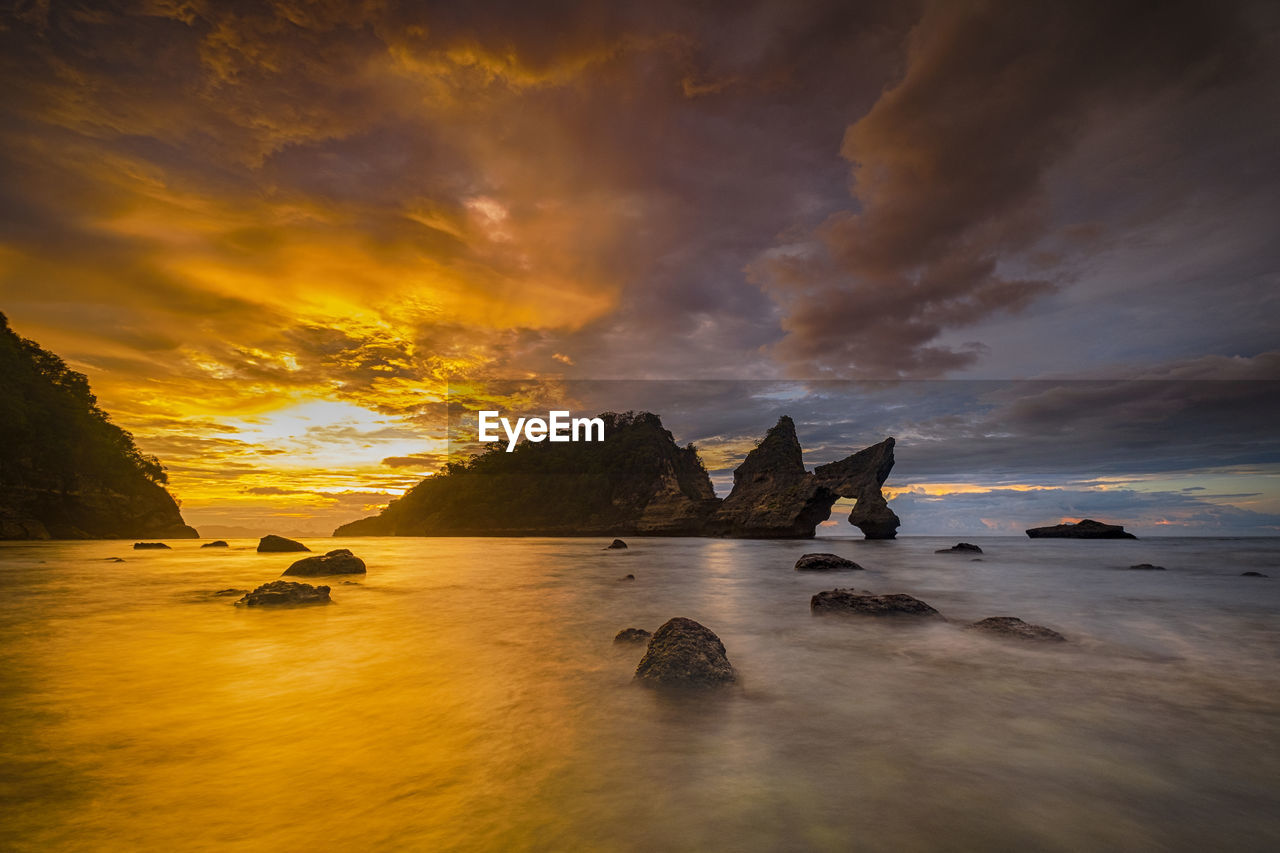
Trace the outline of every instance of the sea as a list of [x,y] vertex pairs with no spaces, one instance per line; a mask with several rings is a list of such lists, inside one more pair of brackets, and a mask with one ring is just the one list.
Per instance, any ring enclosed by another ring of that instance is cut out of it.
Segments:
[[[935,554],[956,540],[909,536],[895,541],[632,539],[624,552],[599,539],[384,538],[307,540],[313,550],[348,547],[367,562],[368,574],[308,581],[332,586],[332,604],[288,609],[248,608],[214,592],[271,582],[299,555],[257,553],[250,539],[216,549],[173,540],[169,551],[135,551],[119,540],[0,544],[0,849],[23,851],[367,851],[1107,851],[1280,851],[1280,539],[1166,538],[1116,542],[973,537],[983,554]],[[719,635],[739,676],[735,687],[712,691],[654,691],[632,681],[644,646],[614,644],[619,629],[656,629],[675,615],[697,620]],[[917,622],[812,615],[810,596],[835,586],[914,595],[938,609],[947,621]],[[964,629],[987,616],[1015,616],[1060,632],[1067,643],[1020,642]],[[839,553],[865,569],[829,574],[796,572],[795,559],[809,552]]]

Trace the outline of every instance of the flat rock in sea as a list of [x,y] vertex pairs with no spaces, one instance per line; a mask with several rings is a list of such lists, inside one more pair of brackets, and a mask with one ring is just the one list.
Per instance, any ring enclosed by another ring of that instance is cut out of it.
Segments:
[[103,559],[108,562],[120,563],[127,562],[123,558],[117,557],[109,557]]
[[222,548],[229,547],[228,543],[223,540],[218,540],[202,544],[200,548]]
[[798,571],[863,570],[862,566],[851,560],[829,553],[808,553],[798,559],[793,568]]
[[978,546],[969,543],[961,542],[949,548],[936,550],[935,553],[941,554],[950,553],[983,553],[982,549]]
[[1260,577],[1265,578],[1270,577],[1263,573],[1255,571],[1246,571],[1241,574],[1242,577]]
[[363,560],[353,555],[349,549],[335,549],[325,554],[301,559],[295,562],[284,571],[282,575],[309,576],[317,576],[366,573],[367,569]]
[[613,643],[633,643],[648,642],[652,636],[651,632],[641,628],[629,627],[618,632],[614,639]]
[[633,581],[636,579],[634,574],[629,573],[623,577],[619,578],[620,581]]
[[1012,638],[1043,641],[1065,642],[1066,638],[1060,634],[1048,628],[1028,623],[1016,617],[988,617],[965,627],[969,629]]
[[283,537],[275,535],[268,535],[261,538],[257,548],[257,552],[309,552],[311,549],[299,542]]
[[648,647],[635,672],[635,679],[648,686],[679,687],[712,687],[731,683],[736,680],[736,674],[728,659],[724,646],[716,634],[696,621],[682,617],[675,617],[660,627],[650,640]]
[[624,550],[628,548],[628,546],[623,540],[614,538],[610,545],[606,546],[605,550]]
[[148,550],[171,549],[171,546],[162,542],[135,542],[132,546],[134,550]]
[[852,589],[834,589],[816,594],[811,598],[811,611],[815,613],[830,613],[890,617],[904,616],[909,617],[941,618],[941,613],[926,603],[907,594],[896,594],[876,595]]
[[326,604],[330,602],[330,586],[313,586],[305,583],[277,580],[260,586],[236,602],[237,605],[256,606],[269,606],[315,604]]
[[1165,567],[1148,563],[1142,563],[1136,564],[1127,567],[1131,570],[1160,571],[1166,571]]
[[1123,526],[1103,523],[1090,519],[1084,519],[1077,523],[1065,523],[1057,525],[1027,529],[1026,534],[1031,538],[1113,539],[1138,539],[1135,535],[1124,531]]
[[213,596],[224,597],[235,595],[243,595],[249,592],[248,590],[236,588],[227,588],[214,592]]

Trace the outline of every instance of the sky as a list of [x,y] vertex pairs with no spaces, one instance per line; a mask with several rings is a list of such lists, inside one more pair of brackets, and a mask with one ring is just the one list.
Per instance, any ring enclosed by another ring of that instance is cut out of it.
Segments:
[[60,354],[89,378],[102,406],[165,464],[187,520],[204,531],[320,532],[373,511],[438,466],[446,450],[446,405],[493,380],[528,380],[538,389],[509,407],[564,399],[585,409],[654,409],[681,442],[697,441],[723,494],[733,466],[781,412],[794,415],[810,464],[833,460],[892,433],[900,442],[891,488],[904,533],[999,532],[1093,514],[1148,534],[1274,535],[1280,532],[1280,454],[1272,434],[1280,367],[1280,9],[1268,2],[939,2],[597,3],[18,2],[0,15],[0,306],[17,332]]

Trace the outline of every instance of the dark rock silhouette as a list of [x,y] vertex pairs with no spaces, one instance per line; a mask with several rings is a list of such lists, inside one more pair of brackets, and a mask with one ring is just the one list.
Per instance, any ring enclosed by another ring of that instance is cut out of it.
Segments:
[[299,542],[273,534],[270,534],[261,538],[256,550],[260,552],[309,552],[311,549]]
[[978,546],[968,543],[961,542],[949,548],[936,550],[935,553],[941,554],[950,553],[983,553],[982,549]]
[[171,549],[171,546],[165,543],[159,542],[135,542],[132,546],[134,550],[162,550]]
[[1165,567],[1148,563],[1142,563],[1136,564],[1127,567],[1131,570],[1162,571],[1166,571]]
[[909,595],[903,594],[876,595],[851,589],[835,589],[815,594],[811,600],[811,610],[815,613],[853,614],[880,617],[893,617],[900,616],[913,617],[940,618],[941,614],[931,606]]
[[803,555],[796,561],[794,568],[798,571],[863,570],[862,566],[851,560],[829,553],[812,553]]
[[630,627],[618,632],[614,639],[614,643],[634,643],[647,642],[653,636],[649,631],[640,628]]
[[166,490],[167,476],[159,460],[138,450],[131,435],[111,422],[110,416],[99,407],[85,376],[68,368],[63,359],[14,333],[0,313],[0,457],[0,539],[92,539],[197,538],[197,532],[185,524],[176,503]]
[[324,554],[301,559],[293,563],[284,571],[282,575],[307,576],[320,576],[346,574],[362,574],[367,572],[366,565],[363,560],[353,555],[349,549],[335,549]]
[[1246,571],[1241,574],[1242,577],[1258,577],[1265,578],[1270,576],[1263,573],[1255,571]]
[[605,441],[597,444],[521,443],[511,454],[496,448],[421,482],[378,515],[338,527],[335,536],[400,535],[613,535],[720,536],[742,538],[811,538],[840,496],[857,500],[849,519],[869,538],[894,538],[899,522],[880,492],[893,464],[893,438],[808,473],[791,418],[783,416],[735,471],[733,491],[723,501],[718,499],[695,448],[679,447],[656,415],[649,413],[605,414]]
[[736,678],[736,674],[728,659],[724,646],[714,632],[694,620],[676,616],[664,624],[653,634],[645,654],[636,669],[635,679],[646,685],[674,687],[708,687],[732,683]]
[[1124,531],[1123,526],[1107,524],[1090,519],[1084,519],[1077,523],[1065,523],[1057,525],[1027,529],[1026,534],[1031,538],[1064,538],[1087,539],[1138,539],[1135,535]]
[[243,595],[249,592],[248,590],[236,588],[229,588],[217,591],[213,595],[220,597],[224,597],[236,595]]
[[302,583],[278,580],[260,586],[236,602],[237,605],[256,606],[271,606],[330,603],[330,586],[314,586]]
[[229,547],[228,543],[223,540],[218,540],[202,544],[200,548],[222,548]]
[[989,617],[965,627],[970,629],[992,634],[1020,639],[1044,641],[1062,642],[1067,639],[1057,632],[1042,626],[1030,624],[1016,617]]
[[624,550],[628,548],[627,544],[622,539],[614,539],[610,545],[606,546],[605,550]]

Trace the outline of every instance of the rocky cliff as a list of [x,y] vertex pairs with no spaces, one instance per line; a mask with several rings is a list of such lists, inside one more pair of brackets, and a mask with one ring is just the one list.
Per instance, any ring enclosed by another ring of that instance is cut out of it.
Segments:
[[58,356],[15,334],[0,313],[0,493],[0,539],[161,538],[195,538],[196,531],[184,523],[176,503],[164,488],[167,479],[157,459],[140,454],[128,433],[113,424],[97,404],[85,377],[69,369]]
[[722,501],[718,499],[694,447],[680,448],[655,414],[606,414],[605,442],[597,444],[522,443],[510,454],[496,447],[464,464],[451,464],[440,474],[424,480],[377,515],[339,527],[333,535],[617,535],[718,536],[748,538],[812,538],[818,523],[829,518],[834,503],[840,496],[858,500],[849,519],[870,538],[893,538],[899,523],[879,491],[893,465],[893,438],[810,473],[805,468],[793,421],[784,415],[735,471],[733,491]]

